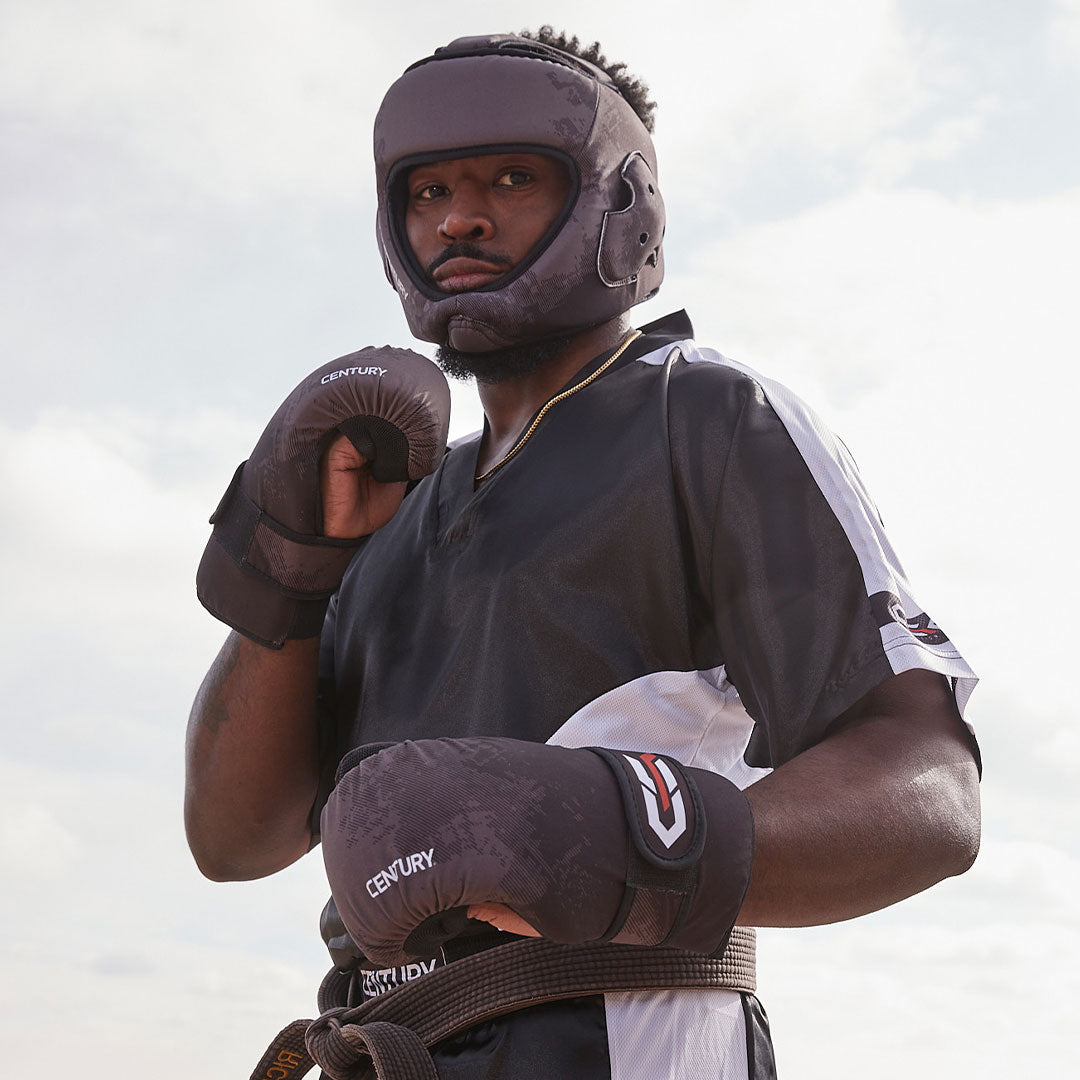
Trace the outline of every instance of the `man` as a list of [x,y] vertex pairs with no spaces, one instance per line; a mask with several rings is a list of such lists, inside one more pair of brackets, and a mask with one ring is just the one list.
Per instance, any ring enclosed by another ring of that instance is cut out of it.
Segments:
[[[660,288],[664,218],[642,87],[545,31],[540,38],[463,38],[409,69],[387,94],[375,125],[379,250],[416,336],[440,343],[440,362],[450,373],[475,375],[486,418],[483,432],[440,455],[430,447],[445,406],[427,371],[397,350],[369,350],[319,370],[283,405],[221,504],[198,583],[204,604],[235,628],[197,696],[189,733],[188,833],[199,867],[217,880],[264,876],[301,857],[313,843],[312,806],[320,810],[334,901],[323,927],[337,962],[354,970],[353,992],[369,997],[507,941],[503,931],[582,946],[611,938],[650,958],[658,944],[706,956],[729,955],[738,926],[801,926],[849,918],[886,906],[970,865],[978,846],[977,750],[959,715],[975,676],[914,599],[845,449],[787,390],[696,344],[684,313],[633,332],[626,311]],[[729,989],[635,990],[554,1000],[471,1027],[432,1052],[441,1077],[774,1075],[767,1021],[752,989],[734,981]],[[344,757],[338,784],[327,803],[327,773]],[[321,685],[318,624],[342,573],[322,634]]]

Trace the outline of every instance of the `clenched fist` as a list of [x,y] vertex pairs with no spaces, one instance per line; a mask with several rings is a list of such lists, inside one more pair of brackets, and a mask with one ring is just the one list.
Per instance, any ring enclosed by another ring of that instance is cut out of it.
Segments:
[[214,529],[197,573],[198,598],[212,614],[260,644],[279,649],[286,639],[318,636],[328,603],[361,539],[388,522],[400,503],[407,483],[434,471],[444,454],[449,420],[449,387],[434,363],[409,350],[370,347],[319,368],[297,386],[271,419],[247,462],[240,466],[211,520]]

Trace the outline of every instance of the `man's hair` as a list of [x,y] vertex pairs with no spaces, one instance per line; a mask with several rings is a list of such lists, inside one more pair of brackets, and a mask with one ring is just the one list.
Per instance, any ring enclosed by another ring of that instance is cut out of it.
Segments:
[[537,31],[521,30],[520,36],[561,50],[595,65],[605,71],[612,80],[621,95],[630,105],[651,134],[654,130],[654,115],[657,105],[649,96],[649,88],[646,83],[629,72],[624,62],[609,62],[602,52],[598,40],[585,47],[576,35],[568,37],[564,31],[555,31],[551,25],[543,25]]

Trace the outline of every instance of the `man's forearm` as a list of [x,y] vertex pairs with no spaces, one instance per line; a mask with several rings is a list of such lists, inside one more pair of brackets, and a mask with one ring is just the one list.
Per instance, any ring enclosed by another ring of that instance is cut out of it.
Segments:
[[746,925],[773,926],[817,925],[852,918],[887,906],[969,868],[979,844],[979,793],[976,767],[944,678],[925,671],[913,671],[889,680],[865,699],[849,724],[746,790],[755,819],[755,851],[752,878],[738,922]]
[[187,734],[185,820],[189,844],[202,873],[215,880],[240,880],[265,876],[297,860],[310,846],[309,814],[318,790],[318,741],[315,709],[319,639],[289,640],[281,650],[268,649],[231,632],[200,688],[191,711]]

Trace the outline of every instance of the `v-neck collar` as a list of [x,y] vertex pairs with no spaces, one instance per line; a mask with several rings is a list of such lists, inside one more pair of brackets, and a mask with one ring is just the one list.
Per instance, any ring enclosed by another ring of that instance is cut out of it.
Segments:
[[[482,437],[488,428],[486,418],[484,428],[472,438],[457,445],[447,456],[439,473],[437,503],[440,544],[469,528],[464,512],[498,481],[504,471],[513,467],[512,461],[477,486],[474,481]],[[693,336],[693,327],[686,310],[679,310],[641,327],[641,336],[632,342],[611,368],[603,373],[599,382],[627,364],[664,346]],[[576,373],[557,393],[562,393],[588,378],[617,350],[618,345],[603,351]],[[543,404],[530,419],[527,429],[541,410]]]

